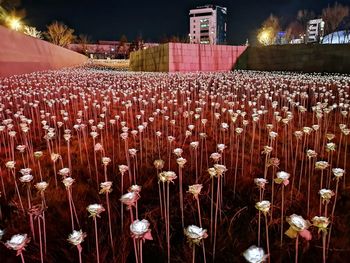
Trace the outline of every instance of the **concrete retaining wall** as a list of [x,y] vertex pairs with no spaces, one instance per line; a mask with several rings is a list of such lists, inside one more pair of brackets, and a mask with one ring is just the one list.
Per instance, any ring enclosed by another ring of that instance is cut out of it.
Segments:
[[287,45],[279,46],[257,47],[249,47],[242,55],[239,59],[236,65],[236,69],[244,69],[268,71],[287,71],[310,72],[348,73],[350,73],[350,44],[344,45]]
[[243,53],[246,48],[245,46],[206,45],[175,43],[168,43],[157,47],[153,47],[145,50],[141,50],[136,52],[132,52],[130,58],[130,68],[134,71],[154,71],[177,72],[211,71],[227,71],[232,70],[239,56]]
[[36,71],[56,69],[84,64],[88,59],[86,56],[52,44],[48,42],[31,37],[21,33],[10,30],[0,25],[0,77],[4,77],[19,74],[29,73]]
[[130,54],[130,69],[133,71],[137,71],[160,72],[169,72],[169,44],[161,45],[143,50],[139,50]]

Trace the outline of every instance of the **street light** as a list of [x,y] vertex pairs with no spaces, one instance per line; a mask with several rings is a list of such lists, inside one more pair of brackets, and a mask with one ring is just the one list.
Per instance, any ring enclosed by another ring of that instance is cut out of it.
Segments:
[[10,17],[8,20],[8,24],[11,29],[17,31],[18,31],[22,28],[22,24],[19,18],[14,17]]
[[258,36],[258,40],[261,44],[265,45],[269,45],[271,42],[271,36],[272,38],[270,30],[265,29],[259,33]]

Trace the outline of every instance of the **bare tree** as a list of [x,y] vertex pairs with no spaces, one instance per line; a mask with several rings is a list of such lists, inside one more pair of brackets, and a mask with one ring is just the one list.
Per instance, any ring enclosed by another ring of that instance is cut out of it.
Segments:
[[87,55],[88,50],[87,49],[87,45],[91,43],[91,39],[88,35],[80,34],[78,38],[77,39],[77,43],[80,44],[81,52],[86,55]]
[[123,54],[124,59],[126,59],[127,53],[127,44],[128,40],[126,36],[126,35],[123,34],[120,39],[118,47],[118,52],[116,53],[121,54],[119,53]]
[[47,32],[45,32],[45,34],[49,41],[53,43],[54,44],[64,47],[66,47],[73,42],[76,38],[77,37],[73,34],[74,32],[75,31],[64,24],[60,22],[54,21],[53,23],[47,26]]
[[303,37],[305,33],[305,29],[299,21],[293,21],[287,26],[286,31],[286,37],[289,43],[292,40],[297,39]]
[[[349,8],[348,6],[344,6],[336,2],[333,7],[329,6],[326,8],[322,9],[322,17],[325,23],[325,33],[328,34],[335,32],[338,27],[344,19],[346,17],[349,15]],[[333,33],[331,37],[331,43],[333,39]]]
[[43,39],[43,37],[42,32],[37,30],[36,27],[25,26],[23,32],[25,34],[35,38],[42,39]]

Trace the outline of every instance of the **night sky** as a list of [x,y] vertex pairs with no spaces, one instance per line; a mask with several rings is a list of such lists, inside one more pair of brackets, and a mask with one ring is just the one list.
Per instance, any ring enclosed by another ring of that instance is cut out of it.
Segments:
[[[286,24],[295,17],[298,9],[310,9],[320,15],[322,8],[337,1],[329,0],[228,0],[224,1],[180,0],[157,0],[143,1],[135,0],[131,1],[109,0],[22,0],[22,8],[26,8],[26,16],[24,22],[41,30],[46,30],[46,25],[55,20],[61,21],[75,29],[77,34],[87,34],[94,40],[118,40],[122,34],[126,35],[129,41],[135,39],[136,35],[141,35],[145,41],[157,42],[164,36],[177,35],[184,38],[188,33],[189,21],[188,17],[189,9],[198,6],[208,4],[217,4],[228,8],[228,44],[242,44],[250,36],[271,13],[283,17],[282,24]],[[341,0],[337,3],[350,5],[350,0]]]

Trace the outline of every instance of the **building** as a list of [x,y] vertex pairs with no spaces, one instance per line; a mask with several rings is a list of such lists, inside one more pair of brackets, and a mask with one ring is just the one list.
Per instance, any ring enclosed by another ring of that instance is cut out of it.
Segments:
[[207,6],[198,7],[194,9],[191,9],[189,14],[190,20],[190,31],[189,33],[190,43],[199,44],[226,44],[226,40],[227,24],[226,20],[227,12],[227,8],[213,5],[205,5]]
[[324,33],[324,27],[325,23],[324,23],[323,19],[319,18],[321,19],[315,19],[309,20],[308,24],[307,25],[307,39],[306,37],[307,43],[313,43],[322,41],[322,40]]

